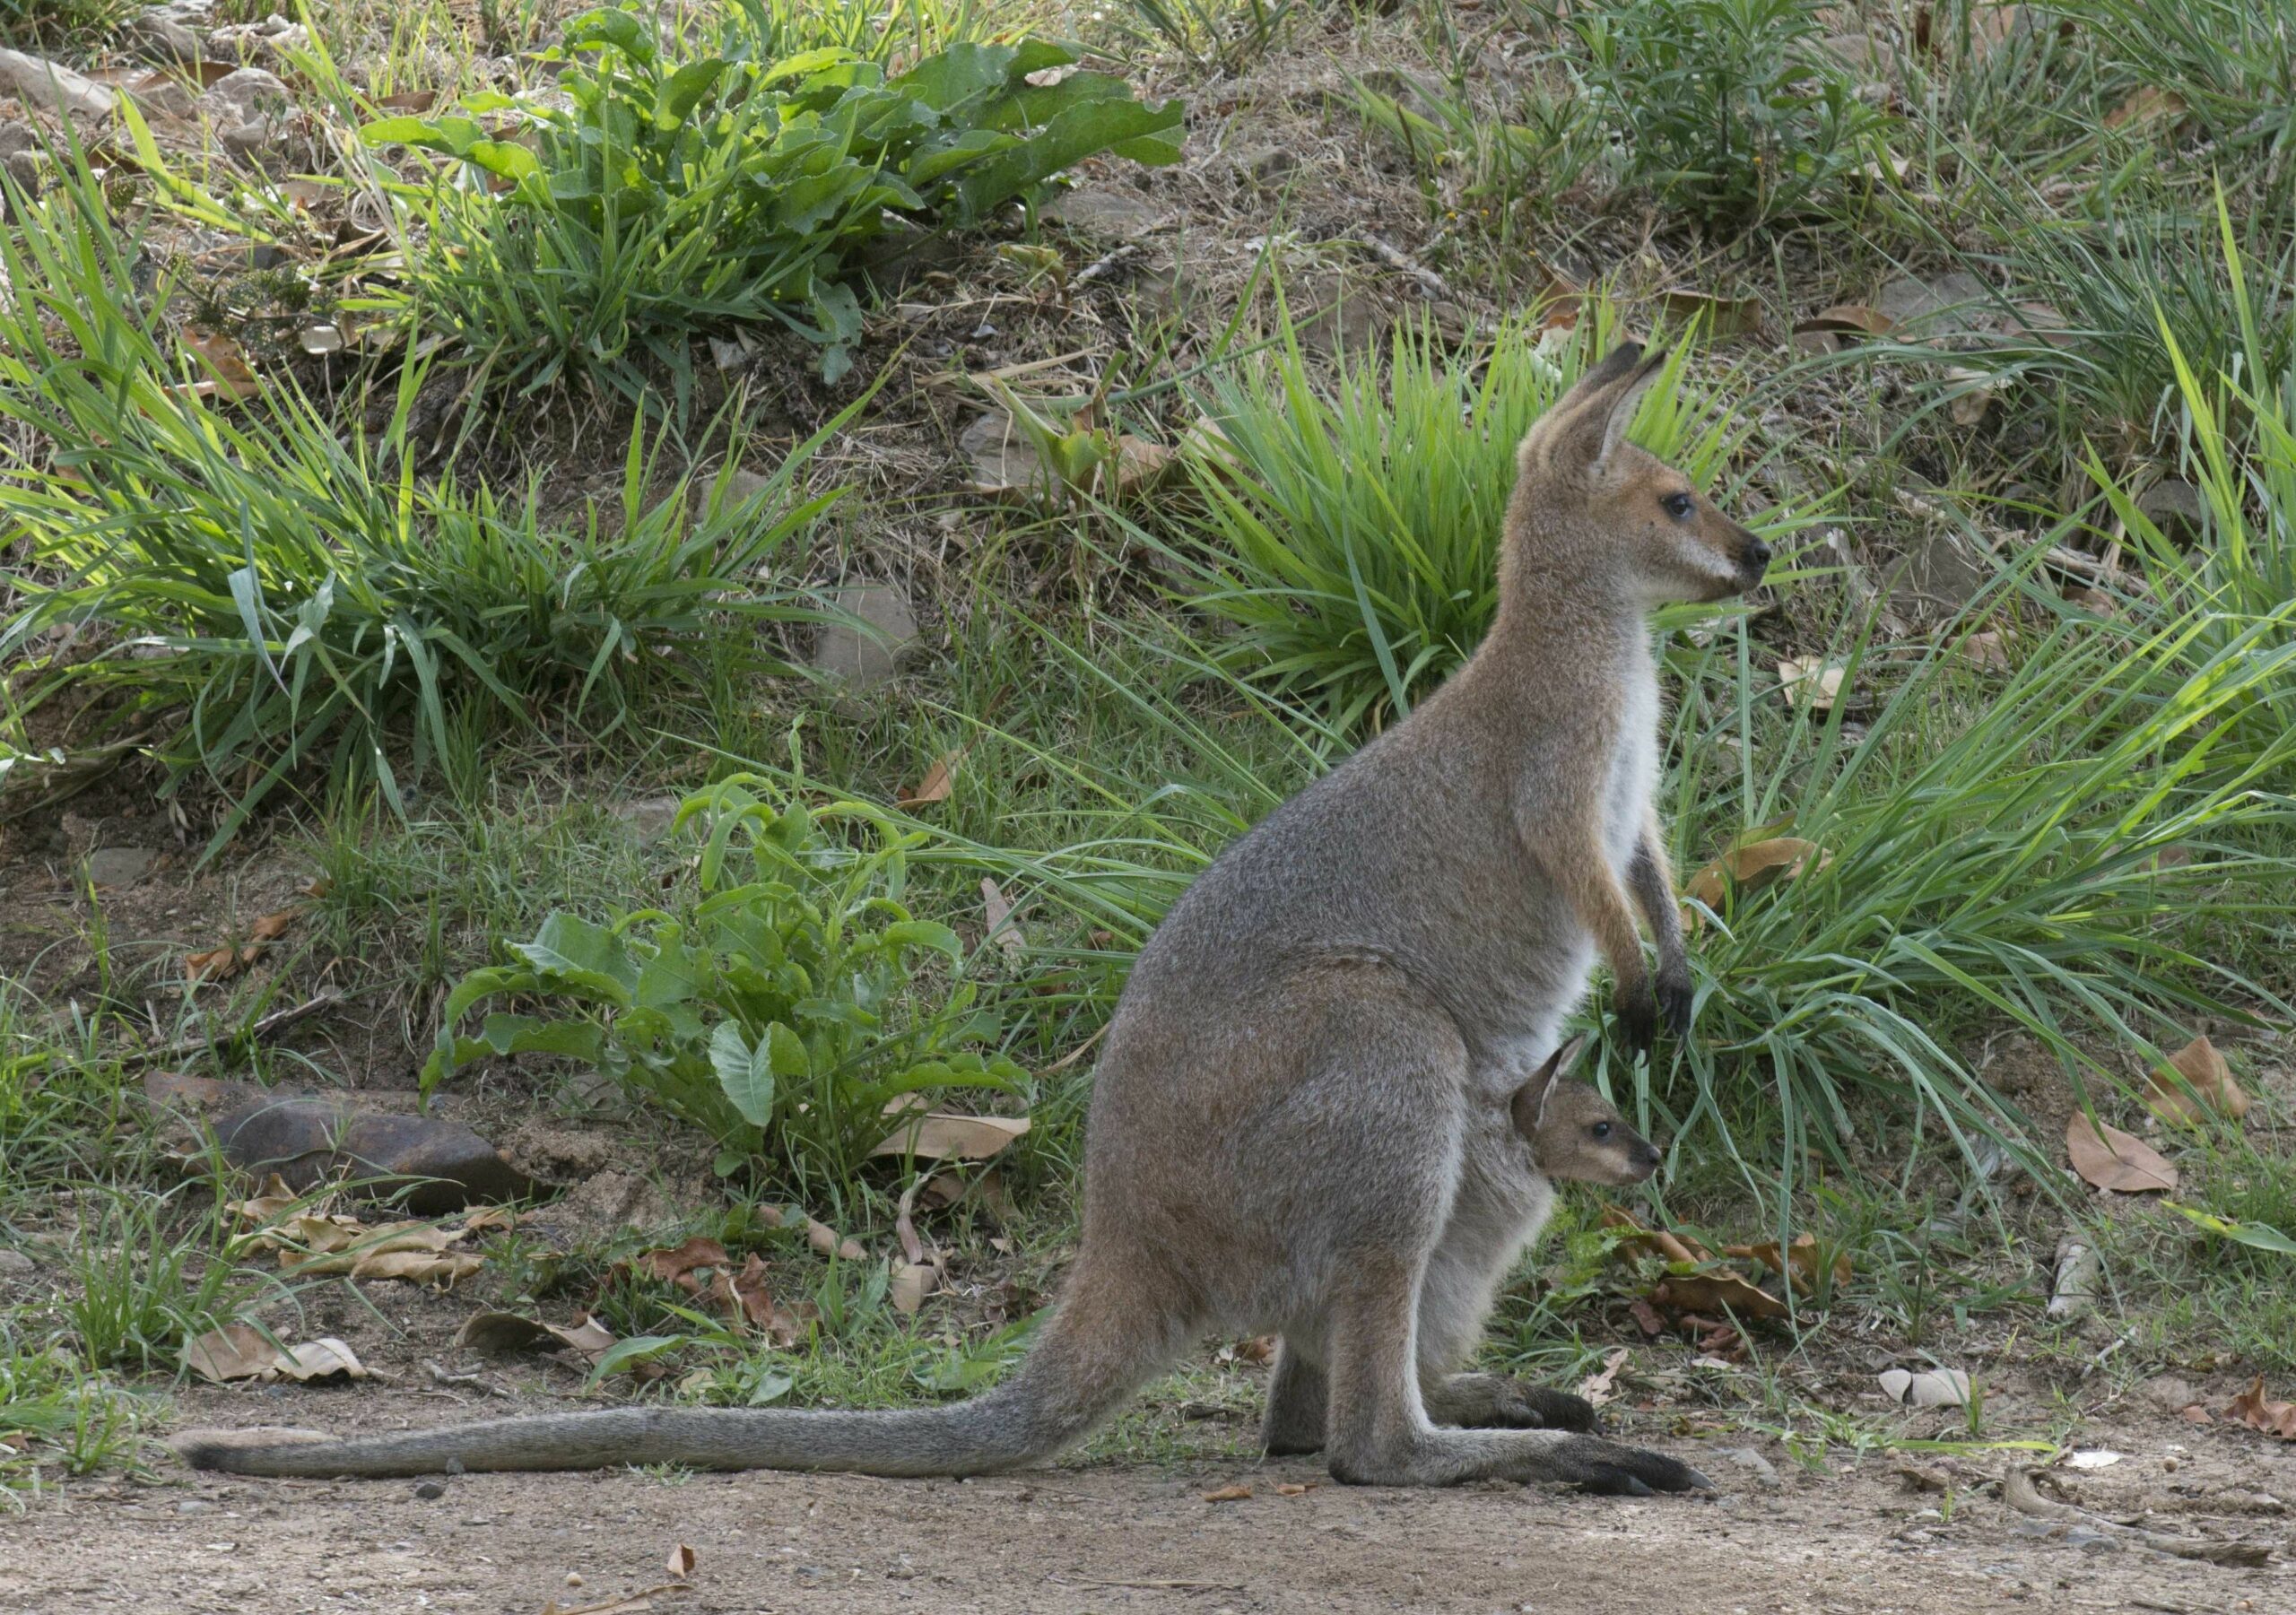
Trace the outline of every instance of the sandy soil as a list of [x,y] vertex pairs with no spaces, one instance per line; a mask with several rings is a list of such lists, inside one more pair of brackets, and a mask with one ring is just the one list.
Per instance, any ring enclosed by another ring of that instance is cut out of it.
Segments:
[[[550,1605],[657,1611],[1257,1611],[1449,1610],[1779,1615],[1941,1615],[2012,1604],[2036,1610],[2295,1611],[2296,1451],[2239,1430],[2142,1417],[2085,1429],[2081,1441],[2126,1454],[2108,1469],[2063,1475],[2065,1492],[2098,1515],[2170,1535],[2275,1545],[2263,1568],[2230,1568],[2151,1553],[2122,1533],[2023,1516],[1977,1489],[1955,1493],[1949,1515],[1878,1454],[1813,1472],[1774,1444],[1655,1440],[1693,1454],[1723,1489],[1712,1499],[1613,1500],[1512,1486],[1426,1493],[1335,1487],[1308,1460],[1152,1467],[1104,1461],[959,1483],[768,1474],[467,1476],[439,1482],[253,1480],[162,1470],[161,1485],[92,1480],[0,1525],[0,1611],[279,1615],[298,1611],[465,1610],[539,1615]],[[399,1391],[388,1403],[421,1423],[463,1414]],[[659,1591],[679,1543],[694,1550],[687,1588]],[[1957,1460],[1971,1484],[2000,1472],[2000,1455]],[[279,1420],[275,1401],[246,1397],[241,1418]],[[1241,1484],[1250,1497],[1215,1504],[1204,1494]],[[615,1602],[652,1590],[650,1604]]]

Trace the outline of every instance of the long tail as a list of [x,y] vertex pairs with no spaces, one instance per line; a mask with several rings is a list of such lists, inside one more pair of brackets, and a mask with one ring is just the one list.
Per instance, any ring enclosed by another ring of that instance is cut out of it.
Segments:
[[1118,1295],[1081,1282],[1073,1276],[1064,1303],[1013,1380],[979,1397],[948,1406],[883,1411],[634,1408],[491,1420],[433,1430],[344,1440],[313,1432],[267,1428],[186,1432],[174,1448],[192,1467],[259,1475],[382,1477],[461,1471],[559,1471],[665,1463],[717,1470],[836,1471],[888,1476],[960,1475],[994,1472],[1038,1462],[1078,1440],[1172,1358],[1185,1340],[1185,1325],[1144,1309],[1127,1324]]

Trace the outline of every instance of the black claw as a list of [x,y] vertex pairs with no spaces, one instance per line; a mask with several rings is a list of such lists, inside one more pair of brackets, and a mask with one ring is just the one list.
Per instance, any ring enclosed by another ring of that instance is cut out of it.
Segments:
[[1714,1482],[1701,1472],[1692,1469],[1686,1470],[1691,1489],[1712,1492],[1718,1489]]
[[1653,1496],[1653,1489],[1646,1482],[1635,1475],[1629,1473],[1622,1477],[1622,1483],[1617,1489],[1621,1495],[1634,1496]]

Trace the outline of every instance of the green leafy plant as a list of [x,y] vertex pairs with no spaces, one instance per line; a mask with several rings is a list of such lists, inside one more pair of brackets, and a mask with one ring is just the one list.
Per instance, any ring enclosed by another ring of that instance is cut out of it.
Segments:
[[1608,0],[1571,18],[1585,58],[1580,70],[1599,117],[1619,131],[1625,151],[1628,182],[1649,186],[1662,203],[1712,228],[1734,230],[1829,205],[1869,159],[1886,115],[1861,100],[1848,73],[1823,55],[1817,12],[1796,0]]
[[632,431],[618,504],[545,517],[540,473],[514,494],[416,476],[409,421],[425,379],[422,363],[407,364],[378,437],[344,441],[316,404],[283,378],[266,380],[234,408],[206,399],[219,373],[147,313],[135,285],[135,245],[114,239],[98,190],[83,165],[36,208],[36,228],[0,235],[0,256],[14,300],[0,306],[0,421],[46,450],[39,460],[11,455],[0,498],[25,563],[5,570],[14,609],[0,632],[0,662],[19,672],[26,707],[72,689],[116,696],[104,709],[117,733],[148,737],[177,777],[203,770],[236,800],[214,838],[220,846],[278,783],[306,763],[326,763],[342,786],[377,783],[394,806],[403,806],[402,756],[413,776],[451,748],[454,718],[477,713],[483,729],[524,725],[552,705],[582,716],[593,732],[613,732],[645,692],[698,686],[727,671],[786,671],[747,631],[730,652],[723,627],[820,621],[827,614],[809,593],[758,575],[838,497],[801,494],[796,479],[846,414],[792,448],[753,497],[735,500],[722,476],[697,514],[684,479],[657,499],[664,440]]
[[861,317],[853,282],[864,247],[891,231],[977,226],[1013,202],[1031,203],[1071,164],[1105,152],[1152,164],[1178,159],[1181,107],[1137,102],[1119,78],[1079,69],[1073,51],[1046,41],[952,44],[898,74],[856,49],[828,45],[777,60],[768,50],[782,38],[755,4],[739,5],[726,22],[714,52],[683,57],[635,7],[598,9],[574,20],[558,50],[566,107],[487,93],[467,97],[453,116],[383,118],[362,130],[370,146],[413,145],[449,159],[422,181],[396,187],[427,227],[412,300],[500,374],[531,392],[578,368],[639,399],[648,382],[639,357],[650,354],[687,396],[693,337],[734,325],[778,321],[823,346],[823,374],[833,380],[848,367]]
[[[902,903],[907,854],[925,838],[865,803],[842,800],[812,812],[755,775],[736,775],[686,800],[677,819],[706,831],[690,912],[682,917],[648,908],[602,926],[566,912],[551,915],[533,942],[509,946],[520,962],[472,972],[448,997],[438,1047],[422,1076],[425,1094],[460,1066],[483,1056],[542,1052],[593,1065],[710,1132],[723,1143],[722,1171],[764,1155],[798,1176],[848,1185],[893,1126],[887,1111],[948,1088],[1019,1093],[1026,1073],[994,1049],[999,1030],[971,983],[959,981],[928,999],[918,971],[961,965],[963,948],[948,927],[912,917]],[[455,1033],[466,1012],[491,999],[537,995],[578,1010],[570,1019],[497,1011],[473,1038]],[[849,824],[865,844],[856,849],[823,834],[823,820]]]
[[[1214,374],[1200,404],[1215,433],[1198,433],[1184,460],[1199,501],[1194,513],[1176,506],[1160,539],[1187,571],[1187,604],[1236,629],[1218,651],[1222,664],[1285,696],[1317,703],[1343,732],[1382,711],[1398,715],[1457,667],[1480,641],[1495,610],[1497,555],[1521,436],[1610,344],[1619,322],[1608,304],[1595,304],[1574,329],[1543,333],[1536,314],[1508,320],[1485,340],[1452,350],[1431,330],[1400,330],[1384,368],[1371,356],[1344,356],[1338,377],[1326,382],[1292,342],[1272,355]],[[1679,349],[1638,420],[1637,439],[1707,484],[1721,471],[1743,431],[1696,388],[1676,389],[1687,352]]]
[[1555,88],[1533,78],[1504,87],[1510,98],[1495,108],[1479,106],[1459,87],[1412,82],[1387,88],[1393,75],[1376,75],[1354,85],[1358,114],[1399,144],[1412,163],[1431,213],[1448,228],[1472,230],[1508,247],[1563,202],[1607,175],[1613,166],[1602,131],[1589,114],[1588,100],[1570,88]]

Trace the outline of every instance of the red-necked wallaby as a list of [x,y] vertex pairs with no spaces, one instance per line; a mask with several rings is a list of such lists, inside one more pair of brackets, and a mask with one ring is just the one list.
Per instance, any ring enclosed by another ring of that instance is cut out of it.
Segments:
[[[178,1442],[189,1463],[245,1472],[332,1476],[655,1463],[947,1476],[1012,1469],[1068,1446],[1208,1331],[1275,1328],[1283,1334],[1264,1429],[1271,1451],[1325,1450],[1339,1480],[1427,1486],[1493,1476],[1631,1492],[1702,1484],[1681,1462],[1596,1437],[1585,1403],[1494,1376],[1458,1375],[1503,1275],[1552,1194],[1519,1133],[1512,1102],[1584,992],[1597,950],[1613,968],[1618,1024],[1630,1044],[1647,1048],[1661,1012],[1678,1036],[1688,1029],[1692,989],[1669,872],[1652,815],[1659,693],[1647,612],[1661,602],[1719,600],[1759,583],[1770,550],[1626,437],[1638,399],[1663,363],[1628,346],[1590,370],[1527,434],[1502,542],[1497,621],[1470,663],[1420,708],[1230,847],[1180,898],[1142,952],[1109,1029],[1088,1122],[1082,1243],[1057,1308],[1019,1371],[987,1394],[946,1407],[883,1411],[635,1408],[504,1420],[341,1441],[300,1432],[205,1432]],[[1658,945],[1655,987],[1633,919],[1639,905]]]

